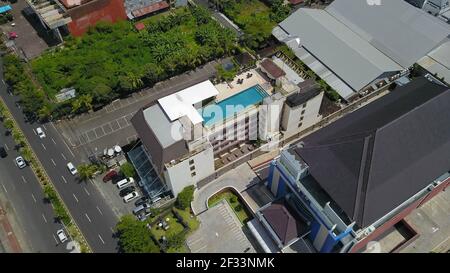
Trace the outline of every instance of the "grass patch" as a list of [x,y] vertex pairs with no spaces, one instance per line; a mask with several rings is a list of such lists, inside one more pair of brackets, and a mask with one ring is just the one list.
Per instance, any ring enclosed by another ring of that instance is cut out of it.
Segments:
[[[187,233],[183,226],[173,214],[171,211],[170,213],[162,217],[169,225],[169,229],[165,230],[157,225],[156,223],[152,226],[151,231],[156,240],[160,241],[163,236],[169,239],[173,237],[180,236],[186,237]],[[169,247],[166,252],[173,253],[186,253],[189,251],[184,243],[176,247]]]
[[228,190],[221,193],[219,193],[211,197],[208,201],[208,207],[212,207],[216,205],[225,199],[231,207],[235,213],[241,223],[244,224],[252,218],[251,214],[249,213],[244,205],[240,200],[237,195],[236,195],[232,192]]
[[175,211],[179,213],[179,214],[188,225],[188,226],[191,232],[192,231],[196,230],[199,226],[200,223],[194,215],[192,215],[189,208],[184,210],[178,209],[179,208],[174,208]]

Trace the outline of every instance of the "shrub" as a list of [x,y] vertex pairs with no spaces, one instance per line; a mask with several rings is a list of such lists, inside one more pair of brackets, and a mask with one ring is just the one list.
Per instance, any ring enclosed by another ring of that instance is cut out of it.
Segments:
[[233,204],[237,202],[237,197],[236,196],[232,196],[230,199],[230,203]]
[[132,164],[128,162],[127,162],[121,166],[120,169],[120,170],[124,176],[129,177],[134,177],[136,176],[136,172]]
[[238,212],[242,211],[243,208],[241,204],[239,204],[235,207],[235,211]]
[[194,191],[195,189],[193,185],[185,187],[179,194],[178,194],[176,202],[176,207],[180,209],[184,210],[190,207],[190,203],[192,202],[193,198]]

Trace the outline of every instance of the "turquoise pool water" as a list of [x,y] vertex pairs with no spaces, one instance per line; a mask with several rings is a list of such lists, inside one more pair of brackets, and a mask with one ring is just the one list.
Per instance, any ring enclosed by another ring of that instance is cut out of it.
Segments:
[[202,116],[204,120],[204,125],[209,126],[226,119],[234,115],[239,113],[249,107],[260,103],[268,95],[259,85],[255,85],[218,103],[205,106],[204,108],[199,109],[199,112]]

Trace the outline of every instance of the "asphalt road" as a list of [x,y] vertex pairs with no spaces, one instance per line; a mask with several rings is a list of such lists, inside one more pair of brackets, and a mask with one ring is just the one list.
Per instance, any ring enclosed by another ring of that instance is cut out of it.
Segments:
[[0,158],[0,194],[8,200],[3,203],[8,214],[13,213],[18,222],[25,237],[26,243],[30,252],[45,252],[43,253],[67,252],[65,245],[58,242],[56,235],[56,231],[64,226],[54,221],[55,217],[53,210],[50,204],[44,202],[44,194],[36,178],[30,168],[19,169],[16,165],[14,161],[19,154],[14,148],[14,142],[11,135],[5,136],[6,129],[0,124],[0,144],[7,150],[8,156],[4,158]]
[[[117,252],[117,240],[114,236],[113,230],[118,220],[116,216],[108,206],[95,186],[91,181],[87,182],[79,181],[77,177],[70,174],[66,166],[69,161],[77,167],[81,162],[68,147],[51,123],[41,125],[27,123],[21,110],[16,104],[20,99],[7,93],[5,84],[1,81],[0,85],[0,93],[8,107],[24,133],[30,144],[40,160],[75,220],[88,242],[94,252]],[[42,127],[47,136],[42,140],[36,135],[35,130],[38,126]],[[1,71],[1,75],[3,75],[3,66],[0,65]],[[21,193],[26,196],[30,191]]]

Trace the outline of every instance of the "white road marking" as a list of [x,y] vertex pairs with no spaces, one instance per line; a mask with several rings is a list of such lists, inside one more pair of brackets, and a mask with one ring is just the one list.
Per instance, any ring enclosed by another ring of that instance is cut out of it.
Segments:
[[37,201],[33,193],[31,194],[33,201],[34,199],[35,204]]
[[90,194],[86,188],[85,186],[84,189],[84,190],[89,197]]
[[86,212],[85,215],[89,222],[91,222],[91,220]]
[[35,135],[37,135],[36,131],[34,130],[36,129],[32,129]]
[[52,142],[56,145],[56,143],[54,139],[53,138],[52,136],[51,138]]
[[99,233],[98,236],[102,243],[105,244],[105,243],[101,236],[100,235]]
[[48,223],[46,217],[45,218],[44,214],[42,214],[43,220],[44,218],[45,223]]
[[62,156],[64,160],[68,160],[67,159],[63,153],[61,153]]
[[53,237],[57,245],[58,243],[59,245],[59,242],[54,234],[52,234]]
[[46,149],[46,148],[44,144],[42,142],[41,144],[44,149],[45,151]]
[[[63,138],[62,140],[63,142],[71,154],[73,158],[74,157],[75,159],[75,156],[70,148],[64,140]],[[53,123],[51,123],[51,124],[54,129],[58,134],[59,136],[59,131],[58,131]]]
[[5,192],[8,193],[6,188],[2,183],[2,186]]
[[28,183],[27,182],[24,176],[22,176],[22,179],[24,183]]
[[54,166],[56,167],[56,163],[55,162],[52,157],[51,160]]
[[9,148],[6,143],[4,145],[7,151],[8,149],[9,151]]
[[103,215],[103,214],[99,207],[98,206],[96,207],[100,214]]
[[63,182],[67,184],[67,181],[63,175],[62,178]]
[[46,126],[45,125],[44,123],[43,125],[42,125],[45,130],[47,130]]
[[77,203],[79,202],[79,201],[75,195],[74,193],[73,196]]

